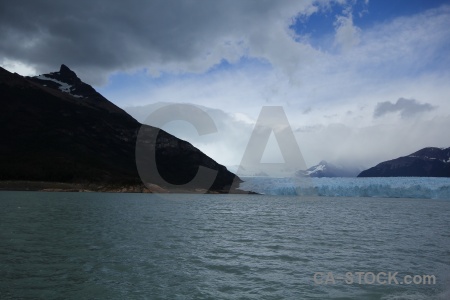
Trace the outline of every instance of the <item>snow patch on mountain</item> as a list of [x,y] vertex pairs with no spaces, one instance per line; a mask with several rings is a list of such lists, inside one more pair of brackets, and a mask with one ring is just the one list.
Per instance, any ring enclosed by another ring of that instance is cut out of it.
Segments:
[[322,160],[318,165],[313,166],[306,170],[300,170],[295,174],[300,177],[306,176],[309,177],[356,177],[360,173],[361,169],[359,168],[347,166],[335,165],[326,161]]
[[324,165],[319,165],[312,167],[312,170],[311,168],[306,171],[305,174],[310,176],[311,175],[315,174],[320,171],[324,171],[326,168],[326,166]]
[[66,83],[53,78],[48,77],[44,75],[39,75],[34,77],[37,78],[37,79],[51,81],[56,83],[60,86],[57,88],[63,92],[67,93],[74,97],[79,98],[83,98],[83,96],[74,94],[71,93],[72,87],[73,86]]

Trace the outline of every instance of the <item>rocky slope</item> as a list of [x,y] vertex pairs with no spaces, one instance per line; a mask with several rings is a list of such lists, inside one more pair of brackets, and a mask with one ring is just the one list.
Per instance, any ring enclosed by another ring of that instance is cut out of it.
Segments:
[[187,183],[195,176],[200,165],[217,171],[217,176],[212,185],[204,186],[200,184],[195,188],[219,192],[228,192],[234,180],[239,183],[240,179],[190,144],[154,127],[142,125],[118,107],[106,99],[87,84],[81,81],[74,72],[63,64],[59,71],[34,77],[23,77],[0,68],[0,136],[2,140],[0,147],[0,181],[36,181],[70,183],[78,183],[120,186],[134,186],[142,184],[137,170],[135,156],[137,135],[142,126],[152,139],[157,168],[161,176],[155,176],[157,182],[150,182],[164,187],[166,182],[177,185]]

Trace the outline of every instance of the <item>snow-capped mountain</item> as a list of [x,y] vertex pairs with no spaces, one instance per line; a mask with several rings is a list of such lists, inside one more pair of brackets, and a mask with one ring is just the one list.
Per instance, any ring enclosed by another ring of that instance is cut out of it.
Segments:
[[313,166],[306,170],[301,170],[296,173],[297,176],[322,177],[355,177],[362,171],[358,168],[352,167],[338,166],[330,163],[326,161],[322,160],[319,164]]
[[90,106],[94,106],[101,109],[105,109],[110,112],[124,114],[124,111],[106,99],[91,86],[85,83],[77,76],[75,72],[70,69],[66,65],[62,64],[58,72],[53,72],[32,77],[26,77],[26,79],[38,84],[48,91],[54,93],[57,97],[68,96],[68,100],[73,100],[73,97],[77,99],[79,103],[85,103]]
[[407,177],[411,176],[418,177],[450,177],[450,148],[445,148],[427,147],[409,155],[383,162],[360,173],[357,177]]

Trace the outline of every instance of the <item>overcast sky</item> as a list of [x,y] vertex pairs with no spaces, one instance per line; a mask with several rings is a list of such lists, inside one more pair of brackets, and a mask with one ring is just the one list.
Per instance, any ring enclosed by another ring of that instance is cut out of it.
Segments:
[[[165,0],[139,1],[8,1],[0,0],[0,66],[23,75],[33,75],[56,71],[63,62],[114,103],[133,112],[150,112],[158,102],[180,102],[197,104],[212,112],[220,130],[215,136],[196,137],[192,128],[190,137],[186,126],[168,126],[171,131],[190,141],[225,166],[239,164],[261,107],[267,105],[280,105],[284,107],[307,165],[311,166],[323,159],[338,163],[344,163],[369,167],[384,160],[408,154],[426,146],[450,147],[450,139],[450,4],[446,1],[395,0],[285,1],[244,0],[234,1],[169,1]],[[130,106],[148,106],[132,110]],[[272,154],[276,157],[276,146]]]

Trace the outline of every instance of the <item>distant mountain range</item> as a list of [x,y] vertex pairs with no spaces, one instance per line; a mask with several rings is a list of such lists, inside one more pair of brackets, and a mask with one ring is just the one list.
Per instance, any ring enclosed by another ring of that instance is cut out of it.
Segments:
[[19,181],[73,183],[102,186],[108,185],[123,186],[143,186],[137,170],[135,156],[137,135],[142,125],[149,136],[156,136],[147,142],[154,144],[156,164],[163,181],[157,175],[151,183],[164,187],[165,182],[177,185],[189,182],[196,175],[199,165],[217,171],[217,176],[211,187],[199,185],[197,189],[207,189],[214,192],[228,192],[234,181],[240,182],[239,178],[186,141],[181,140],[157,128],[141,124],[121,109],[106,99],[89,85],[81,81],[74,72],[63,64],[59,71],[33,77],[23,77],[0,68],[0,136],[2,140],[0,147],[0,181]]
[[428,147],[420,150],[409,155],[380,163],[377,165],[361,172],[361,169],[342,166],[337,166],[326,161],[322,161],[318,164],[306,170],[301,170],[296,173],[297,176],[320,177],[450,177],[450,148],[444,148]]
[[[450,148],[442,148],[428,147],[406,156],[383,162],[362,172],[362,168],[345,166],[346,165],[336,165],[323,160],[318,164],[311,167],[306,170],[300,170],[295,172],[295,176],[302,177],[313,177],[317,178],[328,177],[450,177]],[[248,172],[244,174],[238,173],[242,176],[271,176],[263,173]],[[231,166],[230,170],[238,170],[238,166]],[[292,174],[286,174],[287,177],[292,176]]]
[[305,170],[301,170],[296,173],[297,176],[322,177],[356,177],[361,171],[361,169],[353,167],[338,166],[323,160],[320,163]]
[[357,177],[412,177],[410,176],[419,177],[450,177],[450,148],[443,148],[427,147],[409,155],[383,162],[360,173]]

